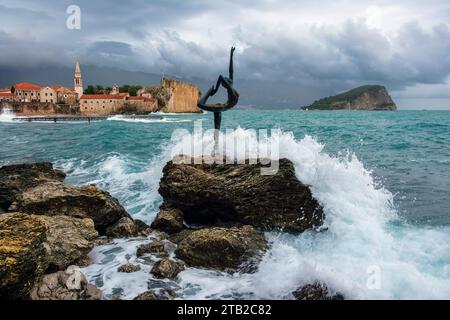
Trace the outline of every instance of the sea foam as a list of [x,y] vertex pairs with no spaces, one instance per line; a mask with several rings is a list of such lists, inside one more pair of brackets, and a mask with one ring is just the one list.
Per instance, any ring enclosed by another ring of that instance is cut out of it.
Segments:
[[153,118],[149,117],[147,118],[131,117],[116,115],[117,116],[112,116],[107,118],[107,120],[112,121],[121,121],[133,123],[175,123],[188,122],[192,122],[192,120],[188,119],[166,118],[165,117],[159,118]]
[[16,116],[12,109],[8,108],[3,108],[2,112],[0,114],[0,122],[13,122],[13,118]]

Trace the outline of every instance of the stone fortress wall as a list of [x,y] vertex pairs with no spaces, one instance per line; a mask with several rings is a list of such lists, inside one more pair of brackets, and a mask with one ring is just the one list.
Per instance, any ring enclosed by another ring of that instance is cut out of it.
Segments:
[[197,86],[192,84],[173,79],[163,78],[161,81],[161,87],[169,92],[170,96],[169,100],[166,105],[161,111],[169,113],[201,113],[202,111],[197,106],[198,101],[201,97],[201,93]]

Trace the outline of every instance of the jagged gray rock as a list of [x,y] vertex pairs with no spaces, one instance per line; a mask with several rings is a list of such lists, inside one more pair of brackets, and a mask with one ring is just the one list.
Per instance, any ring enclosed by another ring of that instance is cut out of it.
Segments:
[[[263,230],[272,230],[277,229],[293,232],[300,232],[322,225],[323,211],[321,206],[313,197],[309,187],[297,179],[293,163],[286,159],[280,159],[279,164],[279,169],[276,174],[267,176],[261,175],[261,164],[250,165],[246,164],[196,164],[191,157],[179,156],[176,162],[169,162],[165,167],[159,190],[164,199],[160,215],[167,216],[166,221],[176,221],[181,227],[181,217],[168,214],[168,208],[174,212],[182,212],[184,221],[189,225],[208,227],[225,227],[245,225],[250,225]],[[152,226],[157,229],[161,217]]]
[[263,233],[250,226],[245,226],[238,228],[208,228],[194,231],[185,237],[179,244],[175,252],[176,256],[190,266],[216,269],[225,271],[230,270],[239,270],[248,271],[253,269],[252,262],[256,262],[267,248],[267,242]]

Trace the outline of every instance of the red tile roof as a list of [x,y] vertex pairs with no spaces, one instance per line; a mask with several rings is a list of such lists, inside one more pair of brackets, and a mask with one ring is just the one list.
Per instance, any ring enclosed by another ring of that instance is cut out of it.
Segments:
[[11,92],[11,88],[0,88],[0,92],[5,93],[10,93]]
[[146,98],[145,97],[144,102],[154,102],[157,101],[153,98]]
[[56,91],[62,91],[63,93],[72,94],[77,94],[76,92],[71,89],[68,88],[63,86],[52,86],[51,88]]
[[14,94],[10,93],[0,93],[0,97],[14,97]]
[[104,94],[87,94],[83,95],[82,95],[80,99],[85,100],[93,100],[91,99],[98,100],[107,100],[105,99],[114,100],[121,100],[125,98],[126,96],[122,94],[117,94],[113,95],[109,94],[110,95]]
[[33,91],[37,91],[41,90],[41,88],[40,86],[29,83],[24,82],[22,83],[17,84],[13,87],[17,90],[24,90]]

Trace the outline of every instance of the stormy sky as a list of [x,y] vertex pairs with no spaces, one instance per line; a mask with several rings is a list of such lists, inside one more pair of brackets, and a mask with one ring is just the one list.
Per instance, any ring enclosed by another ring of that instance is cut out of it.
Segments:
[[[196,77],[211,79],[226,71],[229,47],[233,45],[237,47],[236,66],[236,77],[249,80],[266,80],[288,82],[302,88],[328,88],[335,93],[363,84],[384,84],[401,108],[450,108],[450,4],[449,0],[350,1],[346,0],[318,1],[260,0],[256,1],[244,0],[138,0],[122,1],[100,0],[39,0],[0,0],[0,67],[18,68],[51,67],[72,67],[76,58],[83,64],[104,67],[117,67],[129,71],[163,73],[188,78]],[[67,9],[71,4],[81,7],[81,30],[71,30],[66,27]]]

